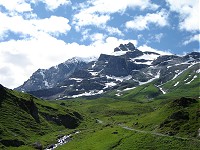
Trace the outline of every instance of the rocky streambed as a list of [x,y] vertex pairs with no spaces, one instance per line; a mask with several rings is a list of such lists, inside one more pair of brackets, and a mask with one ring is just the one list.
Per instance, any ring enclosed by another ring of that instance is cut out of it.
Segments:
[[58,139],[56,144],[52,144],[48,146],[45,150],[53,150],[57,148],[57,147],[65,144],[71,141],[72,140],[72,136],[76,134],[80,133],[80,131],[77,131],[73,133],[68,135],[62,136],[62,137]]

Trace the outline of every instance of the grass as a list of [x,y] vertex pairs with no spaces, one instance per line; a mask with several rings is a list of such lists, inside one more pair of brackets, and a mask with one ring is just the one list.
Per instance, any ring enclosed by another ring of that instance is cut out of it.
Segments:
[[[0,141],[0,149],[9,149],[13,149],[22,145],[23,146],[17,149],[24,149],[28,146],[31,150],[33,143],[37,142],[41,143],[44,147],[49,144],[56,141],[57,135],[68,133],[74,130],[69,128],[75,128],[79,126],[83,117],[76,111],[72,109],[67,108],[54,103],[50,103],[46,101],[36,98],[28,94],[24,94],[1,87],[0,90],[1,93],[0,98]],[[68,122],[65,121],[68,120]]]
[[123,150],[121,149],[128,150],[138,150],[142,149],[147,150],[152,149],[152,150],[156,149],[161,150],[166,149],[180,149],[178,150],[187,149],[192,149],[196,150],[200,147],[200,142],[198,141],[186,139],[185,140],[176,138],[174,137],[166,137],[155,135],[148,133],[141,133],[133,131],[126,130],[120,127],[114,126],[107,126],[103,128],[99,130],[99,129],[87,131],[82,133],[76,137],[69,143],[58,148],[58,150],[63,150],[67,149],[80,150],[78,149],[85,150],[103,150],[101,149],[108,150]]

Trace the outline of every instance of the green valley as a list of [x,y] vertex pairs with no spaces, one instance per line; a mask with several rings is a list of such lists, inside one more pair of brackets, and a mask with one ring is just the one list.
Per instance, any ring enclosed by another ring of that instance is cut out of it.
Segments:
[[61,150],[69,149],[78,150],[118,150],[161,149],[159,150],[168,149],[199,149],[200,145],[200,110],[199,87],[200,83],[198,70],[198,66],[196,65],[182,73],[178,77],[167,82],[159,85],[159,78],[153,81],[139,86],[130,90],[117,90],[109,91],[99,96],[87,97],[63,100],[45,100],[39,99],[31,95],[10,90],[1,86],[0,105],[0,149],[43,149],[51,145],[55,145],[59,137],[73,133],[80,130],[80,133],[72,135],[69,142],[55,148]]

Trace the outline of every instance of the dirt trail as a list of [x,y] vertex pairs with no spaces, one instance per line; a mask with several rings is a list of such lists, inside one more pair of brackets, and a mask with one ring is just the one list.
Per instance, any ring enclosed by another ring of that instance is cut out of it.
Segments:
[[[142,133],[150,134],[160,136],[173,138],[185,140],[191,140],[200,142],[200,140],[192,138],[186,138],[178,136],[172,136],[156,132],[142,130],[138,130],[138,129],[131,128],[122,124],[118,124],[118,126],[122,127],[124,129],[137,132]],[[102,120],[98,120],[97,118],[97,122],[101,124],[105,124],[104,123]]]
[[119,126],[120,126],[125,129],[128,130],[134,131],[137,132],[150,134],[155,135],[166,137],[175,138],[185,140],[189,140],[200,141],[200,140],[192,138],[186,138],[178,136],[172,136],[160,133],[156,132],[148,131],[140,130],[132,128],[119,124]]

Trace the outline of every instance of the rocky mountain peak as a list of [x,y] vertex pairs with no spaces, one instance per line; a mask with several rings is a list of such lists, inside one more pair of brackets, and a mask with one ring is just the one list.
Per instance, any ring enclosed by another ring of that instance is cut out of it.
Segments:
[[121,51],[132,51],[136,50],[136,49],[133,43],[129,42],[128,44],[120,44],[118,48],[117,46],[114,50],[114,52]]
[[40,97],[50,99],[61,99],[78,97],[83,96],[88,96],[97,95],[105,92],[111,90],[118,90],[135,87],[152,81],[158,78],[158,83],[164,83],[175,78],[182,72],[190,67],[190,66],[199,63],[200,53],[196,52],[193,52],[184,56],[170,55],[164,55],[158,51],[142,51],[136,48],[133,44],[129,42],[128,44],[121,44],[115,48],[113,53],[109,55],[107,54],[101,54],[98,59],[93,57],[85,58],[75,57],[64,62],[56,66],[49,69],[40,69],[33,74],[30,79],[26,81],[23,85],[15,89],[20,91],[24,91],[29,92],[34,95]]

